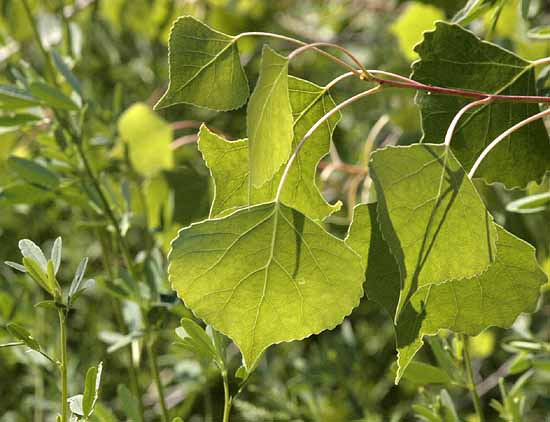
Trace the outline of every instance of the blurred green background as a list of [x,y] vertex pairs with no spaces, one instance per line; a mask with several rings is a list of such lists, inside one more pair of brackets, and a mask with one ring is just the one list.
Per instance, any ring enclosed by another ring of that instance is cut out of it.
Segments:
[[[221,114],[183,104],[154,114],[151,108],[167,87],[167,43],[171,24],[179,15],[190,14],[222,32],[232,35],[247,31],[266,31],[290,35],[308,42],[323,41],[344,45],[368,67],[408,75],[416,54],[412,48],[438,20],[451,20],[468,3],[464,0],[404,1],[390,0],[270,1],[242,0],[29,0],[45,47],[57,51],[77,77],[88,108],[82,123],[90,157],[125,224],[127,239],[139,262],[146,232],[154,242],[154,272],[143,257],[145,272],[155,286],[157,296],[147,293],[151,303],[169,303],[172,298],[166,279],[166,252],[177,229],[206,217],[213,192],[208,172],[193,140],[201,121],[232,139],[244,138],[246,125],[244,109]],[[30,238],[48,250],[57,236],[63,236],[64,256],[60,279],[69,282],[81,256],[90,257],[89,276],[97,282],[69,317],[71,393],[81,392],[86,368],[102,360],[105,366],[100,406],[93,420],[130,420],[116,386],[127,383],[126,356],[116,344],[125,338],[117,326],[107,267],[120,261],[115,255],[107,264],[99,253],[103,239],[90,202],[75,182],[80,172],[76,158],[56,151],[62,141],[53,115],[39,114],[39,123],[0,124],[0,260],[19,261],[18,239]],[[417,421],[413,404],[436,406],[444,399],[441,386],[410,377],[397,386],[393,384],[394,341],[392,323],[377,305],[365,300],[341,326],[303,341],[271,347],[237,403],[233,415],[234,421]],[[163,317],[147,315],[158,326],[158,359],[172,415],[191,421],[221,421],[222,385],[216,373],[173,344],[179,317],[188,314],[181,303],[161,308]],[[335,152],[345,162],[364,169],[367,138],[376,145],[417,143],[422,134],[413,91],[390,89],[348,108],[334,134]],[[56,370],[48,361],[21,348],[0,349],[0,418],[2,422],[54,420],[58,390]],[[533,28],[550,23],[550,1],[531,1],[526,14],[519,0],[476,1],[480,11],[461,22],[480,36],[530,59],[550,56],[550,41],[528,32]],[[11,83],[39,77],[45,66],[20,0],[0,0],[0,83]],[[43,296],[26,277],[4,266],[0,268],[0,344],[10,340],[3,327],[12,320],[31,328],[36,338],[55,351],[56,319],[48,310],[33,307]],[[522,353],[501,347],[511,338],[527,338],[540,344],[550,341],[550,305],[547,293],[536,314],[520,318],[512,330],[491,329],[471,342],[476,368],[484,379]],[[521,215],[506,211],[506,204],[527,192],[478,185],[497,222],[536,246],[540,264],[550,273],[550,220],[548,212]],[[333,232],[343,237],[349,223],[350,209],[368,195],[362,176],[340,171],[320,171],[319,184],[329,201],[343,200],[344,208],[327,222]],[[57,190],[40,189],[18,178],[5,161],[9,154],[35,159],[63,177]],[[541,369],[523,387],[529,409],[525,421],[542,421],[550,415],[550,371]],[[174,162],[151,175],[144,175],[135,163],[154,164],[155,158],[137,148],[129,158],[127,146],[137,135],[174,143],[168,150]],[[333,63],[309,51],[293,62],[289,73],[325,85],[342,71]],[[292,48],[284,42],[248,37],[238,43],[251,83],[256,80],[262,43],[268,43],[283,53]],[[140,382],[144,387],[148,420],[158,420],[156,398],[147,371],[141,371]],[[130,331],[140,330],[142,314],[131,297],[124,297],[124,319]],[[361,90],[361,82],[348,80],[333,91],[336,103]],[[467,394],[447,385],[461,415],[473,413]],[[131,126],[149,118],[161,127],[156,133],[132,134]],[[118,119],[136,103],[146,104],[143,113],[127,117],[128,131]],[[539,89],[546,94],[550,71],[545,67],[538,74]],[[528,193],[550,191],[548,178],[540,185],[529,186]],[[435,363],[433,352],[426,346],[418,360]],[[496,383],[483,396],[484,401],[500,397]],[[229,348],[235,370],[241,362],[236,348]],[[499,420],[495,411],[486,407],[491,420]],[[0,119],[9,120],[10,112],[3,110]],[[449,344],[444,332],[438,342]],[[520,372],[506,379],[512,383]]]

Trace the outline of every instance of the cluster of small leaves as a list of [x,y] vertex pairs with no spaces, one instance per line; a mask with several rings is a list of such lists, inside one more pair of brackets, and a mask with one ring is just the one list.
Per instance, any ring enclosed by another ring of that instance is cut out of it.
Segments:
[[[537,106],[502,103],[480,107],[465,117],[451,148],[439,144],[452,118],[466,102],[458,97],[419,94],[418,101],[422,113],[424,133],[422,143],[404,147],[390,147],[373,152],[369,167],[378,202],[357,207],[346,242],[331,236],[320,223],[337,207],[326,204],[315,185],[314,174],[318,162],[328,151],[332,132],[339,119],[329,120],[299,152],[295,163],[288,159],[308,128],[334,105],[326,89],[288,75],[288,59],[264,46],[259,79],[247,106],[248,139],[228,141],[202,126],[198,145],[213,176],[216,190],[209,219],[181,230],[172,244],[169,273],[173,288],[195,315],[233,339],[242,352],[246,368],[252,367],[270,344],[299,339],[334,327],[357,306],[365,288],[367,296],[384,307],[396,325],[399,380],[423,342],[422,337],[446,329],[474,335],[491,326],[510,326],[520,313],[533,311],[546,277],[537,265],[532,247],[495,224],[466,171],[486,145],[508,126],[537,112]],[[170,85],[159,105],[164,107],[183,102],[223,111],[243,105],[248,97],[246,77],[238,59],[237,38],[224,35],[188,16],[175,22],[170,39]],[[439,23],[416,48],[421,59],[413,65],[413,78],[428,84],[496,93],[535,95],[533,65],[498,46],[482,41],[458,25]],[[501,182],[509,186],[522,186],[541,177],[550,166],[550,143],[541,123],[513,134],[482,166],[478,175],[488,182]],[[281,179],[281,170],[289,165],[289,177]],[[465,71],[455,71],[463,63]],[[511,293],[521,289],[522,296]]]

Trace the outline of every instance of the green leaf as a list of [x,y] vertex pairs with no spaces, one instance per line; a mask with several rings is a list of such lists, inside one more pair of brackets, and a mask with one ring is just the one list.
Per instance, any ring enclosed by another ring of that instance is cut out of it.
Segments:
[[529,19],[529,13],[531,4],[531,0],[521,0],[521,6],[522,18],[525,20]]
[[66,400],[69,404],[69,408],[72,414],[75,415],[80,416],[80,417],[84,416],[83,405],[83,396],[82,394],[78,394],[70,397]]
[[62,249],[62,241],[61,237],[57,237],[55,241],[54,242],[51,253],[51,261],[53,262],[54,266],[55,273],[56,275],[58,271],[60,266],[61,261]]
[[453,23],[459,23],[463,25],[467,25],[468,24],[480,16],[484,14],[494,6],[493,2],[490,0],[469,0],[463,8],[456,13],[452,20]]
[[172,286],[190,309],[200,318],[234,340],[242,352],[246,368],[252,367],[269,345],[303,338],[334,327],[357,305],[362,294],[363,271],[360,259],[344,242],[332,236],[316,223],[296,211],[278,203],[267,203],[240,210],[224,218],[208,220],[183,229],[173,242],[169,258],[169,275]]
[[69,301],[71,301],[71,298],[80,290],[80,286],[85,273],[88,261],[88,257],[84,257],[80,262],[78,266],[68,292]]
[[545,25],[547,26],[541,26],[530,29],[527,33],[528,38],[534,39],[537,40],[546,40],[550,39],[550,25]]
[[48,260],[47,265],[47,279],[48,285],[51,291],[54,292],[55,298],[57,299],[61,298],[62,292],[62,290],[55,276],[55,271],[53,262],[50,260]]
[[39,351],[41,350],[39,343],[32,336],[29,331],[22,326],[18,324],[12,322],[8,323],[6,327],[8,331],[12,336],[21,341],[32,350]]
[[119,404],[123,411],[126,418],[130,421],[137,421],[142,420],[138,401],[137,400],[126,386],[120,383],[117,388],[117,397]]
[[362,204],[355,207],[352,224],[350,226],[346,242],[354,251],[360,255],[366,268],[364,285],[365,293],[369,299],[376,302],[383,307],[392,319],[395,317],[401,287],[400,274],[396,259],[392,254],[381,232],[376,203]]
[[[207,126],[202,126],[199,135],[198,146],[211,173],[214,183],[214,196],[210,212],[211,217],[221,216],[224,212],[247,205],[249,201],[248,194],[248,140],[228,141],[208,130]],[[326,202],[318,188],[315,181],[318,163],[329,151],[332,133],[340,118],[340,114],[336,114],[316,131],[304,145],[291,167],[281,194],[281,200],[286,205],[296,209],[314,220],[322,220],[342,207],[340,202],[331,205]],[[311,126],[335,105],[330,95],[317,85],[301,79],[290,77],[288,81],[290,98],[294,119],[294,136],[292,147],[294,149]],[[273,200],[284,169],[282,167],[272,180],[259,188],[252,186],[251,201],[253,205]]]
[[447,329],[474,336],[491,326],[510,327],[521,312],[533,312],[539,298],[541,286],[547,282],[547,277],[539,267],[536,260],[533,247],[496,225],[498,233],[496,261],[484,273],[468,279],[454,280],[441,284],[424,286],[417,290],[404,310],[396,328],[399,370],[397,376],[397,381],[422,345],[424,335],[435,335],[440,329]]
[[23,264],[26,270],[26,273],[41,287],[51,295],[54,296],[54,291],[51,287],[46,273],[41,267],[33,258],[23,257]]
[[188,344],[199,357],[205,357],[209,360],[216,359],[217,353],[215,348],[209,336],[205,333],[204,329],[192,320],[188,318],[181,318],[181,327],[176,328],[176,333],[179,338],[184,341],[184,344]]
[[451,380],[447,373],[438,367],[421,362],[412,361],[407,368],[403,375],[403,378],[420,385],[435,384],[449,384]]
[[67,65],[64,60],[55,50],[51,50],[51,54],[55,65],[64,78],[74,91],[83,99],[83,94],[82,89],[80,83],[77,78]]
[[25,273],[26,271],[25,267],[23,265],[10,261],[5,261],[4,264],[14,269]]
[[169,124],[161,118],[144,103],[136,103],[129,108],[123,113],[118,122],[118,130],[122,139],[128,143],[131,163],[135,170],[146,177],[151,177],[157,174],[162,170],[167,170],[173,168],[174,164],[173,154],[170,145],[172,141],[172,130]]
[[191,16],[184,16],[175,21],[171,31],[169,42],[169,85],[167,90],[154,108],[161,108],[180,103],[185,103],[217,110],[230,110],[238,108],[244,105],[249,95],[248,81],[240,62],[239,54],[235,38],[214,30]]
[[413,47],[422,39],[423,32],[432,29],[435,21],[445,19],[445,14],[439,8],[418,2],[409,2],[403,13],[394,21],[390,27],[390,31],[398,40],[400,49],[407,59],[413,60],[418,57]]
[[247,130],[249,142],[249,168],[251,184],[255,187],[259,187],[271,180],[280,168],[288,159],[292,150],[293,130],[293,120],[292,109],[289,96],[288,77],[288,59],[272,50],[269,46],[265,45],[262,51],[262,59],[259,79],[249,101],[247,112]]
[[6,85],[0,84],[0,109],[7,109],[11,110],[15,109],[24,108],[40,105],[39,99],[33,97],[30,93],[15,86],[10,85]]
[[11,171],[17,174],[22,179],[29,183],[48,189],[54,189],[58,187],[60,182],[58,176],[45,167],[31,160],[15,156],[10,156],[8,159],[8,165]]
[[485,270],[494,261],[496,233],[492,220],[475,188],[451,151],[447,151],[443,145],[425,144],[414,144],[406,147],[389,147],[373,152],[370,164],[370,172],[376,187],[378,202],[378,215],[383,235],[397,261],[402,277],[399,300],[396,312],[396,320],[408,299],[415,291],[423,286],[473,276]]
[[[433,85],[509,95],[536,95],[535,73],[531,63],[496,45],[481,40],[472,33],[456,25],[438,22],[435,31],[426,33],[423,42],[416,47],[421,59],[413,65],[413,79]],[[522,187],[532,180],[540,180],[550,167],[550,142],[542,121],[538,120],[513,133],[506,141],[499,144],[486,158],[475,175],[490,183],[501,182],[508,187]],[[474,108],[462,118],[455,131],[451,145],[456,156],[468,171],[483,149],[500,134],[516,123],[540,111],[536,104],[504,102],[495,103]],[[446,131],[452,119],[463,106],[472,100],[461,97],[419,92],[416,100],[421,109],[424,140],[443,142]]]
[[509,213],[510,212],[521,214],[528,214],[541,212],[550,209],[550,192],[543,193],[532,195],[527,196],[514,201],[507,204],[506,209]]
[[[5,127],[22,126],[27,124],[36,122],[41,120],[41,117],[33,114],[23,113],[17,114],[6,116],[0,116],[0,127]],[[1,104],[0,108],[2,108]]]
[[72,100],[56,87],[40,82],[32,82],[29,88],[30,93],[35,97],[41,100],[42,104],[55,109],[60,109],[72,111],[78,111],[78,107]]
[[31,259],[38,263],[40,267],[43,271],[47,271],[47,260],[44,254],[40,248],[32,241],[28,239],[23,239],[19,241],[18,246],[23,256]]
[[103,363],[101,361],[97,367],[90,367],[86,373],[85,386],[82,402],[83,415],[87,417],[91,416],[94,410],[99,394],[99,389],[101,380],[101,376],[103,367]]

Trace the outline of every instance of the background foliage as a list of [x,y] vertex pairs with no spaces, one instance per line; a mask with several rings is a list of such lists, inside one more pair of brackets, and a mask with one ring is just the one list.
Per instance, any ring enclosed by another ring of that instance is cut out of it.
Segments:
[[[231,139],[245,139],[246,109],[220,113],[181,104],[155,113],[151,107],[160,99],[168,80],[167,43],[170,26],[177,16],[189,14],[228,34],[250,31],[267,31],[291,35],[309,42],[324,41],[340,44],[352,51],[367,67],[409,75],[411,62],[425,51],[413,48],[437,20],[458,19],[480,36],[530,59],[550,56],[550,42],[538,28],[550,22],[550,6],[546,1],[487,0],[440,0],[417,2],[362,0],[300,1],[186,0],[29,0],[44,45],[58,54],[52,66],[65,77],[57,78],[62,94],[41,95],[50,107],[62,110],[84,107],[80,135],[88,157],[118,216],[126,240],[146,281],[137,292],[117,253],[102,255],[101,249],[117,251],[110,239],[107,217],[96,212],[102,202],[86,178],[77,150],[66,141],[69,134],[56,116],[38,107],[15,112],[32,104],[25,98],[7,100],[0,90],[0,258],[19,262],[18,240],[29,237],[49,252],[57,236],[63,237],[63,258],[58,280],[67,287],[82,257],[89,257],[87,277],[96,281],[69,314],[70,393],[82,392],[87,368],[103,360],[102,390],[94,421],[134,420],[128,398],[127,345],[131,343],[140,366],[139,382],[143,387],[147,420],[158,420],[159,407],[143,350],[144,332],[154,332],[155,350],[170,412],[189,421],[220,421],[223,391],[217,371],[174,342],[180,318],[191,315],[168,288],[165,254],[178,229],[207,217],[214,192],[212,180],[195,142],[202,121],[215,133]],[[453,410],[466,418],[473,412],[467,394],[449,378],[444,356],[453,356],[461,343],[443,331],[421,352],[399,386],[394,386],[394,334],[391,321],[378,305],[365,299],[339,327],[299,342],[270,347],[235,406],[233,415],[236,421],[408,421],[432,411],[434,420],[453,420]],[[546,289],[534,315],[520,317],[511,330],[489,329],[469,343],[485,404],[502,398],[502,389],[510,390],[510,404],[523,402],[525,421],[541,421],[550,414],[550,306]],[[370,150],[383,145],[416,143],[421,137],[420,118],[413,91],[389,89],[363,103],[349,107],[334,131],[335,150],[330,156],[364,169]],[[0,420],[9,421],[52,420],[57,408],[57,371],[43,356],[18,348],[0,349]],[[33,87],[38,94],[48,69],[33,37],[32,27],[19,0],[0,0],[0,83]],[[550,191],[548,176],[540,185],[532,183],[525,189],[509,190],[498,184],[476,186],[497,223],[537,247],[537,257],[546,274],[550,273],[550,213],[547,203],[536,214],[508,206],[517,198]],[[45,297],[27,277],[4,265],[0,270],[0,344],[13,339],[5,328],[10,321],[26,326],[49,352],[56,352],[56,316],[48,309],[32,306]],[[328,218],[327,227],[341,238],[346,232],[354,205],[369,194],[363,175],[344,170],[327,171],[328,158],[320,164],[318,183],[329,203],[343,202],[343,207]],[[292,61],[291,74],[323,85],[337,76],[341,69],[311,51]],[[238,43],[250,81],[256,83],[264,39],[247,38]],[[350,79],[334,91],[336,103],[359,91],[361,83]],[[549,67],[536,70],[539,93],[548,94]],[[241,365],[238,349],[228,346],[229,365],[234,371]],[[490,420],[499,420],[498,407],[485,406]],[[269,42],[281,52],[289,49],[285,42]],[[115,301],[121,299],[124,305],[120,314]],[[505,377],[499,391],[498,376]]]

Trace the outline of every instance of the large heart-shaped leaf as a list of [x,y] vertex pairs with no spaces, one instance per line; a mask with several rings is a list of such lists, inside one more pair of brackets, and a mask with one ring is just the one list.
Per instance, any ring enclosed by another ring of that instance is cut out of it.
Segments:
[[[438,22],[435,31],[425,33],[423,42],[415,47],[421,59],[413,64],[413,79],[433,85],[507,95],[537,95],[533,64],[496,45],[481,40],[472,33],[456,25]],[[540,180],[546,171],[550,169],[550,142],[543,123],[539,120],[513,133],[508,139],[497,146],[484,161],[476,174],[489,182],[503,182],[507,187],[524,186],[532,180]],[[452,149],[465,168],[469,170],[483,149],[502,132],[516,123],[540,111],[536,104],[505,102],[496,102],[491,104],[478,107],[465,114],[454,133]],[[421,110],[424,140],[443,142],[446,131],[455,114],[466,104],[473,100],[455,96],[420,92],[416,98]]]
[[342,241],[332,236],[317,224],[298,212],[279,203],[267,203],[240,210],[224,218],[207,220],[182,230],[172,244],[169,273],[172,286],[190,309],[199,317],[234,340],[242,352],[245,365],[249,368],[253,366],[266,348],[271,344],[299,339],[334,327],[357,306],[362,295],[363,270],[360,257]]

